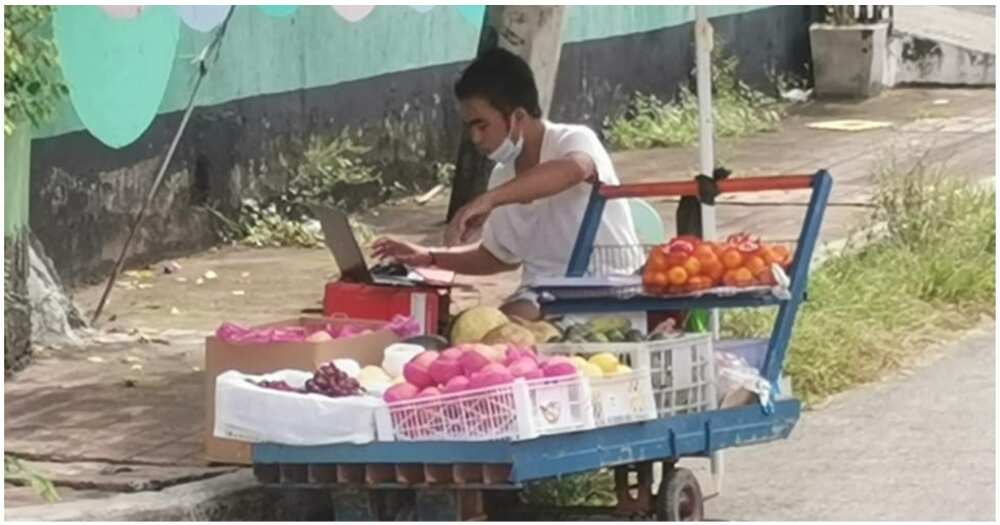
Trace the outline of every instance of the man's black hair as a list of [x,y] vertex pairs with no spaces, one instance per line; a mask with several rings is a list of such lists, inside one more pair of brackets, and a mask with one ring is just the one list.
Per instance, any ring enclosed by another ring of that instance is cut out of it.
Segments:
[[460,100],[476,97],[482,98],[507,117],[520,106],[532,117],[539,118],[543,115],[539,103],[539,97],[533,74],[528,64],[520,57],[504,49],[496,48],[484,53],[475,59],[464,71],[454,87],[455,96]]

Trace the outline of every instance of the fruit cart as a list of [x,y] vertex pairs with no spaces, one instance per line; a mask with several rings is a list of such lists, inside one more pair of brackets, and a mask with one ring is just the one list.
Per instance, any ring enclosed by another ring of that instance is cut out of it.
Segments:
[[[683,457],[705,457],[722,449],[784,439],[798,422],[801,404],[794,398],[778,396],[765,408],[755,403],[731,408],[690,412],[669,417],[517,440],[451,441],[378,441],[363,445],[290,446],[265,444],[254,445],[254,469],[259,482],[276,487],[323,489],[331,491],[337,520],[460,520],[493,517],[516,518],[519,508],[517,492],[529,482],[602,469],[614,469],[618,505],[605,513],[631,517],[653,517],[665,521],[703,518],[702,492],[692,472],[675,465]],[[805,298],[808,271],[832,184],[831,175],[824,171],[814,174],[720,180],[714,189],[721,193],[781,190],[810,190],[811,196],[788,274],[786,293],[707,294],[675,298],[639,294],[627,296],[550,296],[543,309],[552,314],[758,307],[775,306],[778,313],[759,373],[776,389],[798,308]],[[699,185],[692,181],[595,187],[568,267],[568,277],[584,277],[591,266],[593,247],[604,206],[608,199],[691,195],[699,197]],[[653,464],[662,465],[662,478],[657,492],[653,492]]]

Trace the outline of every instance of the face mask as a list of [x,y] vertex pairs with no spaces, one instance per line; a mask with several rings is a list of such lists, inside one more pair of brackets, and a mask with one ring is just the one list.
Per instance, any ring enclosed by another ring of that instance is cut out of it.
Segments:
[[523,132],[515,143],[511,138],[513,131],[513,114],[512,116],[510,131],[508,135],[501,144],[492,152],[488,156],[489,159],[500,164],[509,164],[514,162],[518,157],[522,150],[524,142]]

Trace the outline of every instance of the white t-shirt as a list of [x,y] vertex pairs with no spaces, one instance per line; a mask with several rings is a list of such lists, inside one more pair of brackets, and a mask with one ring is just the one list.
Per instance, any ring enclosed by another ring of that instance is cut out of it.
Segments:
[[[509,264],[523,264],[522,284],[530,283],[534,278],[564,276],[577,238],[593,186],[587,182],[582,182],[560,193],[525,204],[511,204],[494,209],[485,222],[482,238],[483,246],[498,259]],[[594,163],[600,180],[603,184],[620,185],[609,155],[594,132],[586,126],[544,122],[545,129],[541,146],[540,163],[562,158],[573,152],[581,152],[590,156]],[[639,245],[629,208],[625,199],[612,199],[607,201],[594,245],[632,247]],[[490,175],[489,190],[515,178],[514,165],[497,164]],[[621,263],[628,266],[614,269],[616,273],[631,273],[642,261],[638,263]]]

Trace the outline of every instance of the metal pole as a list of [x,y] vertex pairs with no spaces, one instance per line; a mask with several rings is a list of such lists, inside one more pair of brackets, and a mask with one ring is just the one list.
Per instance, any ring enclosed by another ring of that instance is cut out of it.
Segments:
[[[711,53],[713,45],[713,30],[706,14],[704,6],[695,6],[696,73],[699,114],[699,161],[700,173],[710,176],[714,170],[714,129],[712,109],[711,60]],[[702,235],[705,240],[713,240],[717,237],[716,216],[715,206],[708,206],[701,203]],[[724,460],[722,451],[716,451],[710,455],[710,469],[714,480],[717,494],[721,494],[724,471]],[[719,309],[712,309],[710,316],[711,332],[714,340],[719,340]]]
[[127,237],[120,252],[99,302],[91,319],[91,325],[96,324],[109,296],[111,290],[124,264],[128,249],[135,234],[144,217],[146,210],[154,198],[186,127],[194,107],[196,98],[203,80],[207,73],[205,62],[208,55],[212,52],[217,50],[235,7],[231,6],[226,17],[214,38],[202,51],[196,60],[198,68],[198,75],[180,125],[174,136],[170,146],[151,187],[132,223]]

